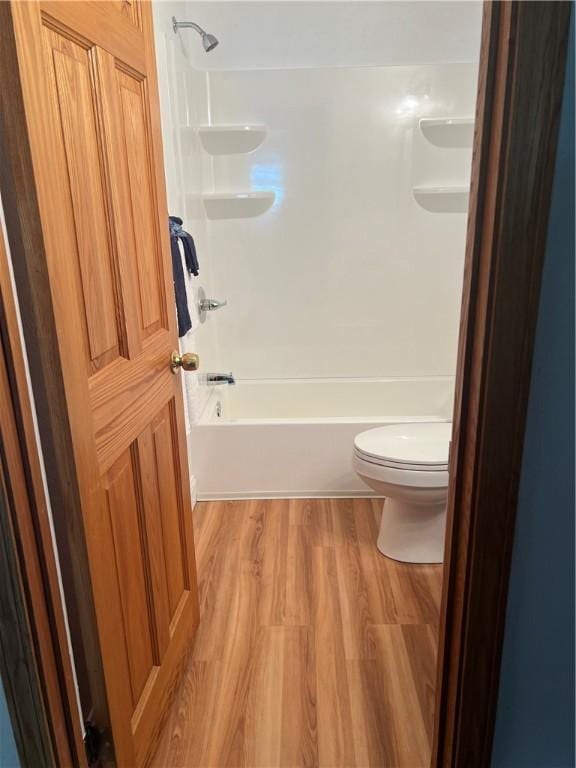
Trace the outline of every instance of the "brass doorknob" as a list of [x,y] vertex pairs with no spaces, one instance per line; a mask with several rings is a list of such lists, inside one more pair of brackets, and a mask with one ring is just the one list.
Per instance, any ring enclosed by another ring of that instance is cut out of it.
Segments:
[[194,371],[198,370],[200,364],[200,360],[198,355],[194,353],[185,353],[181,355],[176,351],[172,351],[170,366],[173,374],[177,374],[181,368],[187,371]]

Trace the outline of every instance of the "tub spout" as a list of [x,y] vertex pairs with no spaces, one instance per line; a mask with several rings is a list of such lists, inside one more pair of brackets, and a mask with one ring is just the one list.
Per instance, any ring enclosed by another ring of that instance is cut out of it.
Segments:
[[232,373],[227,374],[221,373],[208,373],[204,375],[204,383],[211,386],[224,384],[233,385],[236,383],[234,377]]

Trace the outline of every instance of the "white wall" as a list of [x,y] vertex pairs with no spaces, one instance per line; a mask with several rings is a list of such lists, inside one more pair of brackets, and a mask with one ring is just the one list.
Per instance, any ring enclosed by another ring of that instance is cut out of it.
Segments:
[[219,38],[221,45],[207,56],[197,42],[188,37],[184,42],[193,65],[199,69],[260,69],[420,64],[425,63],[477,62],[482,5],[478,0],[442,1],[435,0],[390,2],[353,0],[324,1],[268,0],[210,0],[202,2],[191,1],[182,4],[183,20],[195,21]]
[[[198,289],[202,286],[209,295],[212,284],[212,265],[210,257],[210,234],[201,197],[202,191],[212,186],[212,169],[210,159],[200,147],[196,127],[208,121],[208,90],[207,75],[193,68],[187,58],[180,36],[174,34],[171,19],[173,15],[182,16],[184,3],[178,2],[155,2],[153,6],[164,156],[169,214],[179,216],[184,220],[184,228],[190,231],[195,241],[200,267],[199,277],[186,276],[192,329],[181,341],[181,350],[199,352],[202,362],[208,354],[214,359],[217,352],[216,328],[214,324],[201,324],[197,312]],[[198,386],[197,374],[188,373],[182,378],[186,393],[187,431],[190,419],[194,422],[202,408],[206,391]]]
[[250,155],[220,156],[213,159],[216,190],[274,189],[277,197],[272,210],[258,218],[217,221],[211,224],[216,292],[228,298],[230,305],[218,318],[222,365],[242,378],[435,376],[454,374],[466,225],[464,213],[433,214],[421,208],[412,195],[413,184],[468,183],[471,150],[437,148],[422,137],[416,121],[420,115],[474,115],[476,66],[472,64],[399,67],[306,69],[210,72],[211,115],[213,123],[264,123],[270,131],[262,147]]

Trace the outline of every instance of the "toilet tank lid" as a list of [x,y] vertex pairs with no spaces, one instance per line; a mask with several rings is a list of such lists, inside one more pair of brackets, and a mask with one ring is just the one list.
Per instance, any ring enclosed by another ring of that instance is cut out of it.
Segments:
[[445,466],[448,462],[449,445],[451,437],[452,427],[452,422],[420,422],[388,425],[368,430],[357,435],[354,442],[356,448],[360,453],[379,459],[385,459],[412,464],[437,465]]

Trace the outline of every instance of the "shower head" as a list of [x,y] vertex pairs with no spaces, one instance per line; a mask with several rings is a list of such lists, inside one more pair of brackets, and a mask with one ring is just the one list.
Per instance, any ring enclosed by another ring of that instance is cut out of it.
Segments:
[[209,33],[205,33],[202,37],[202,43],[204,48],[206,52],[209,52],[215,48],[219,43],[218,39],[213,35]]
[[202,38],[202,44],[206,52],[212,51],[219,43],[218,39],[213,35],[204,31],[199,25],[193,22],[180,22],[174,17],[172,17],[172,23],[174,34],[181,28],[190,28],[195,30]]

